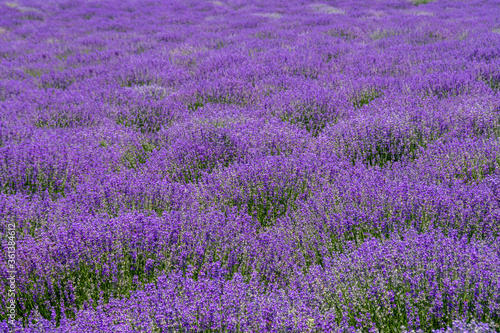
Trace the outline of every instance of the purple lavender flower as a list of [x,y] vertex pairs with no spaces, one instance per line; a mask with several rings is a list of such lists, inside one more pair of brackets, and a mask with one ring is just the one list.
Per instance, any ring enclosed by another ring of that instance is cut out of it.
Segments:
[[19,0],[0,3],[0,292],[0,330],[18,332],[434,332],[494,332],[500,327],[500,154],[500,30],[497,4],[491,1],[407,0],[270,1],[252,0],[93,1],[83,0],[61,1]]

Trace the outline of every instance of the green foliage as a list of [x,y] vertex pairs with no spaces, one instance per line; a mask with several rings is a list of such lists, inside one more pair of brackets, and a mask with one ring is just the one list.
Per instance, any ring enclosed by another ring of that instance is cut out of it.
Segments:
[[309,193],[308,185],[307,181],[298,181],[297,184],[281,185],[276,185],[273,187],[264,187],[257,184],[245,187],[245,195],[243,198],[231,199],[224,203],[229,206],[234,206],[240,209],[245,207],[249,215],[257,219],[261,226],[265,228],[273,225],[277,219],[286,215],[286,213],[295,208],[297,199]]
[[278,117],[283,121],[288,122],[293,125],[295,124],[304,129],[308,131],[313,137],[317,137],[327,124],[328,122],[326,116],[322,119],[318,116],[318,111],[310,108],[303,108],[298,114],[284,113]]
[[193,111],[195,111],[204,106],[204,102],[203,104],[202,99],[197,98],[195,102],[189,103],[187,106],[188,110]]
[[225,137],[223,142],[218,142],[226,147],[226,152],[220,156],[215,157],[207,156],[196,156],[177,165],[176,164],[172,165],[168,173],[177,180],[186,183],[198,183],[204,173],[209,173],[218,168],[224,168],[229,166],[234,161],[236,157],[234,154],[234,143],[227,137]]
[[359,108],[370,103],[373,100],[382,96],[381,92],[373,88],[366,90],[364,90],[358,93],[351,99],[351,103],[352,103],[354,107]]
[[148,106],[142,105],[128,106],[131,108],[125,112],[118,114],[116,118],[116,123],[122,125],[135,128],[142,133],[152,133],[156,132],[162,128],[162,126],[167,126],[173,122],[173,117],[172,110],[167,110],[161,105],[157,104]]
[[47,192],[53,199],[61,195],[64,196],[68,188],[74,188],[76,184],[76,180],[75,176],[70,176],[68,167],[64,170],[56,170],[52,168],[39,165],[26,169],[22,179],[23,180],[18,179],[4,181],[0,188],[2,192],[7,194],[26,193],[30,195]]
[[333,37],[340,38],[346,41],[350,41],[356,38],[356,36],[351,32],[346,29],[340,28],[335,28],[327,31],[326,34]]
[[434,0],[412,0],[412,2],[414,6],[418,6],[424,4],[430,3],[436,1]]
[[40,77],[44,72],[40,70],[31,68],[27,68],[23,70],[25,73],[32,77]]
[[230,105],[234,105],[243,106],[249,102],[249,98],[243,93],[227,93],[214,91],[210,91],[205,93],[197,93],[193,101],[189,102],[187,105],[188,110],[192,111],[196,111],[200,108],[204,107],[205,104],[210,103]]
[[415,159],[420,148],[426,145],[425,144],[416,140],[405,140],[398,138],[391,138],[390,143],[384,142],[376,142],[371,149],[367,149],[367,153],[364,157],[364,162],[371,166],[377,165],[382,168],[394,162],[400,161],[404,159],[409,160]]
[[[132,250],[124,249],[119,253],[108,253],[101,255],[101,259],[96,261],[98,265],[90,265],[82,260],[76,267],[55,272],[50,277],[41,277],[33,271],[28,277],[31,282],[24,291],[20,292],[17,296],[19,300],[23,300],[24,309],[18,308],[18,315],[23,319],[36,308],[45,319],[50,319],[52,307],[56,310],[57,322],[61,319],[61,310],[64,305],[66,317],[74,319],[76,310],[82,309],[85,303],[92,301],[91,305],[95,307],[100,302],[108,303],[111,297],[129,297],[131,292],[141,288],[146,283],[154,282],[158,272],[167,269],[167,263],[156,263],[155,270],[149,271],[145,269],[147,259],[152,256],[146,252],[138,253]],[[36,285],[44,285],[42,293],[34,291]],[[111,264],[115,264],[113,275],[109,270]],[[34,292],[37,296],[33,297]]]
[[129,169],[139,169],[140,165],[146,163],[150,155],[157,147],[153,142],[146,141],[142,141],[139,146],[133,146],[127,149],[123,155],[122,160],[123,164]]
[[93,119],[91,115],[75,111],[74,112],[62,111],[45,111],[49,113],[41,116],[34,122],[34,126],[40,128],[69,128],[84,125],[90,125],[93,123]]
[[480,75],[477,79],[486,83],[492,90],[496,92],[500,92],[500,75],[495,75],[491,74],[489,75]]
[[378,40],[386,38],[390,36],[393,36],[397,34],[395,31],[387,30],[383,30],[377,29],[377,30],[373,32],[370,36],[371,39],[375,41],[376,40]]

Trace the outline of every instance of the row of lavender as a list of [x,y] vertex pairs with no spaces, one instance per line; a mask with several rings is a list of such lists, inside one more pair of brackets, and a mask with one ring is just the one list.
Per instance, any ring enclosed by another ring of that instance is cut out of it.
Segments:
[[500,328],[500,76],[500,6],[489,1],[432,1],[420,0],[309,2],[291,1],[193,1],[42,2],[38,0],[0,3],[0,226],[2,238],[0,327],[8,331],[7,225],[17,225],[16,331],[246,332],[405,331],[494,331]]

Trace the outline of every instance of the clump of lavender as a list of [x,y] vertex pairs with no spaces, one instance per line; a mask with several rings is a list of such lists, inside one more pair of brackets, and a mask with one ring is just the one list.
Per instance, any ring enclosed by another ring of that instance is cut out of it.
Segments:
[[[0,2],[0,254],[0,330],[19,332],[420,332],[492,332],[500,328],[500,63],[498,5],[492,1],[367,0],[309,1],[287,0],[157,1],[22,0]],[[15,302],[14,319],[7,306]],[[11,273],[16,273],[13,292]]]
[[[464,320],[457,320],[453,322],[452,327],[449,327],[437,330],[432,330],[433,333],[490,333],[497,332],[494,325],[492,325],[485,323],[479,323],[474,320],[468,322]],[[417,330],[407,331],[402,326],[402,332],[406,333],[413,332],[424,332],[421,330]]]

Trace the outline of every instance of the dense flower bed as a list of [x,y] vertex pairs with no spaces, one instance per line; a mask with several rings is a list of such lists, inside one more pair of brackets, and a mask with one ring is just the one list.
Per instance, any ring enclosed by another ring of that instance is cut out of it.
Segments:
[[[0,2],[0,329],[15,332],[493,332],[500,329],[500,3],[483,0],[344,0],[332,1],[280,0],[59,1],[21,0]],[[15,304],[15,319],[8,305]]]

